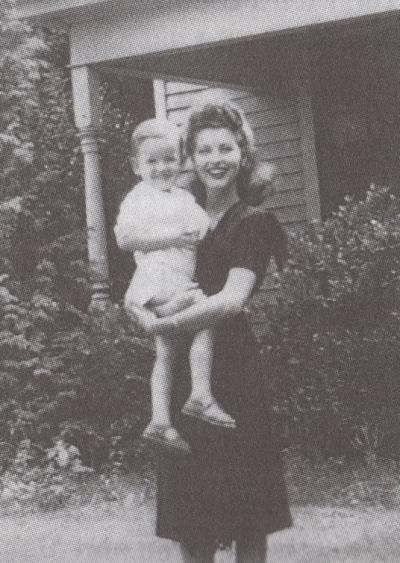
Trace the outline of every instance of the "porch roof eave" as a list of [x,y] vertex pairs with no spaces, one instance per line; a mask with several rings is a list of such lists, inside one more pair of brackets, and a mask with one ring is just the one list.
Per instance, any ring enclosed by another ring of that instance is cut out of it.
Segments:
[[85,16],[95,18],[101,17],[113,12],[115,13],[115,3],[124,4],[124,0],[16,0],[13,15],[15,19],[25,19],[33,23],[44,25],[48,24],[53,25],[69,26],[75,21],[77,17]]
[[[16,0],[15,16],[40,25],[69,27],[71,43],[71,65],[95,64],[177,51],[227,43],[235,43],[241,40],[296,32],[309,29],[324,29],[327,25],[392,14],[400,11],[399,0],[335,0],[258,0],[250,3],[246,0],[230,0],[228,11],[225,0],[129,0]],[[178,34],[177,29],[186,31]]]
[[[188,12],[201,6],[202,10],[215,12],[219,10],[223,12],[225,17],[230,19],[230,11],[234,17],[239,7],[244,8],[250,18],[257,13],[258,16],[263,13],[267,32],[310,26],[362,17],[388,13],[400,10],[399,0],[339,0],[332,1],[328,0],[257,0],[251,4],[244,0],[232,0],[231,10],[227,11],[225,2],[202,0],[187,0],[186,7]],[[15,7],[13,11],[16,18],[29,20],[36,23],[44,23],[71,24],[76,22],[78,17],[82,15],[88,15],[98,19],[105,17],[115,18],[118,12],[122,15],[126,12],[137,15],[144,11],[161,11],[173,9],[173,5],[177,4],[176,0],[15,0]]]

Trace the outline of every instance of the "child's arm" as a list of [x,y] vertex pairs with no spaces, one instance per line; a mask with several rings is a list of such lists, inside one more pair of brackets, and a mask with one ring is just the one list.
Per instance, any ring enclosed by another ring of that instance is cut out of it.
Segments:
[[186,233],[172,232],[169,228],[167,233],[159,230],[153,233],[143,233],[123,230],[119,231],[115,227],[115,233],[118,245],[122,250],[134,252],[135,251],[149,252],[159,250],[164,250],[170,248],[185,248],[189,250],[194,250],[200,239],[198,232]]
[[140,233],[133,229],[130,230],[123,227],[118,230],[117,226],[114,230],[118,246],[125,251],[137,251],[148,252],[156,250],[162,250],[174,246],[177,238],[177,233],[169,232],[168,234],[163,232],[151,233]]
[[114,228],[114,232],[118,246],[123,250],[132,252],[137,251],[148,252],[167,249],[173,247],[194,249],[198,242],[199,237],[195,229],[185,232],[182,225],[174,225],[166,221],[162,222],[162,217],[154,217],[153,208],[154,203],[140,193],[132,191],[125,199],[121,205],[120,211]]

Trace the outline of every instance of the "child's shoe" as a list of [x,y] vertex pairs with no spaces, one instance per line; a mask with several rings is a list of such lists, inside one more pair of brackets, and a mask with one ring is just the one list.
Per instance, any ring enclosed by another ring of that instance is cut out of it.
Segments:
[[197,399],[189,398],[185,404],[181,412],[186,416],[194,418],[213,425],[231,429],[236,429],[236,422],[229,414],[225,412],[215,399],[213,399],[209,402],[205,403]]
[[172,426],[155,424],[156,423],[150,423],[145,429],[142,435],[143,439],[155,445],[169,450],[172,452],[183,455],[187,455],[191,453],[191,450],[189,445],[180,435],[176,429]]

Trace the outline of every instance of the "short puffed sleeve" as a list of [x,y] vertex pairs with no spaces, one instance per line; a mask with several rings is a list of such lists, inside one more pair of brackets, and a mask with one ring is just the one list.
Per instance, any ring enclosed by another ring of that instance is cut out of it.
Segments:
[[254,212],[244,217],[237,224],[232,232],[230,258],[229,263],[230,268],[243,268],[253,271],[256,275],[257,280],[256,284],[257,288],[262,282],[271,259],[273,256],[277,264],[278,268],[282,267],[287,255],[287,239],[285,231],[272,213]]

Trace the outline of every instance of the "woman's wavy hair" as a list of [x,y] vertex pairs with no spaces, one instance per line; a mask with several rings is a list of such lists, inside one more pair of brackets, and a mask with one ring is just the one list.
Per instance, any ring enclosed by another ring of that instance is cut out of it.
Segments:
[[186,127],[185,146],[185,152],[187,157],[192,157],[195,151],[196,143],[196,139],[199,132],[205,129],[213,129],[226,128],[233,132],[242,154],[242,161],[237,180],[237,192],[240,199],[250,205],[257,206],[263,201],[263,189],[260,184],[254,185],[251,184],[251,178],[256,166],[253,132],[246,118],[240,109],[230,102],[226,101],[219,103],[208,102],[204,104],[201,108],[193,110],[190,116]]

